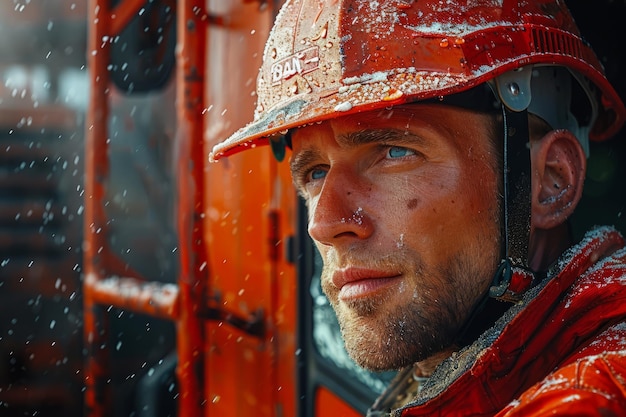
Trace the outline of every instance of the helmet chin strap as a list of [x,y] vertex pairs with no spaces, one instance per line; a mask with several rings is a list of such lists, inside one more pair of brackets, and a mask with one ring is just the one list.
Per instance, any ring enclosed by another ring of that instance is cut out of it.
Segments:
[[502,208],[501,233],[502,239],[500,264],[494,276],[487,296],[482,297],[457,335],[454,344],[459,347],[472,343],[484,330],[490,326],[508,309],[508,305],[500,301],[517,302],[526,290],[536,283],[535,275],[528,266],[528,252],[530,232],[531,206],[530,148],[527,110],[515,111],[510,109],[503,103],[501,103],[504,129],[503,142],[503,161]]
[[[529,132],[527,110],[517,111],[511,110],[502,102],[502,110],[504,130],[503,141],[503,181],[502,236],[501,263],[493,279],[489,294],[492,298],[514,301],[510,298],[516,294],[506,294],[513,291],[510,287],[514,267],[530,272],[528,264],[528,252],[530,233],[531,209],[531,176]],[[529,287],[529,283],[521,287]]]

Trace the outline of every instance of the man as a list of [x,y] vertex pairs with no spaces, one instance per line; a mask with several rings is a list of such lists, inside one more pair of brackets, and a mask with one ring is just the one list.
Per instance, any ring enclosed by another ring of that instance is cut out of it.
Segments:
[[624,105],[604,76],[597,58],[584,42],[563,2],[540,0],[521,2],[483,0],[451,2],[398,0],[389,2],[294,0],[283,5],[269,39],[257,84],[258,106],[253,122],[213,149],[214,159],[269,141],[279,161],[290,147],[294,183],[309,207],[309,232],[323,258],[322,286],[337,314],[348,353],[360,365],[371,370],[402,369],[397,378],[370,410],[371,415],[610,415],[626,415],[626,261],[623,238],[613,228],[595,228],[580,243],[572,243],[567,222],[582,194],[589,140],[604,140],[620,128],[626,116]]

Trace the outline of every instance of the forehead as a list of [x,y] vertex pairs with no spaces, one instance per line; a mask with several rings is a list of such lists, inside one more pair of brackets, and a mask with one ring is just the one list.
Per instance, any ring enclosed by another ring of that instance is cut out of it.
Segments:
[[[413,138],[421,139],[433,145],[443,142],[461,147],[476,146],[478,142],[489,146],[491,133],[491,116],[469,110],[448,106],[432,104],[413,104],[394,107],[389,109],[376,110],[340,117],[317,124],[296,129],[292,133],[293,151],[297,154],[300,150],[319,146],[319,142],[331,136],[339,146],[353,146],[374,141],[384,142],[393,139],[399,139],[404,133]],[[360,132],[359,140],[355,141],[354,132]],[[369,138],[367,132],[373,133]]]

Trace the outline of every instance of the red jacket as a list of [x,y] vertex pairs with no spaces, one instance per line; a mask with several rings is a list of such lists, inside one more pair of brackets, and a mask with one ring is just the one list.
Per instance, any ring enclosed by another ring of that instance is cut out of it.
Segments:
[[626,251],[623,238],[613,229],[601,228],[588,233],[582,242],[563,255],[555,271],[550,272],[547,279],[526,293],[521,301],[475,342],[442,363],[412,402],[391,414],[395,416],[545,416],[549,415],[626,416]]

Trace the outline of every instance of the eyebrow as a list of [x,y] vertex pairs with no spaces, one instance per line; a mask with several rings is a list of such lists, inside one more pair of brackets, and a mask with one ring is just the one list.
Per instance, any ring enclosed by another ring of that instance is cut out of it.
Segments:
[[359,131],[351,132],[347,134],[338,136],[336,141],[341,145],[351,147],[373,143],[411,143],[420,142],[420,138],[412,134],[408,134],[407,130],[386,128],[384,129],[367,129]]
[[[388,143],[401,145],[404,144],[416,144],[425,143],[422,137],[409,133],[405,130],[386,128],[384,129],[366,129],[345,134],[339,135],[336,139],[340,146],[347,147],[355,147],[368,144],[377,143]],[[317,149],[306,149],[293,156],[290,163],[290,167],[292,174],[298,173],[306,167],[315,161],[321,159],[321,152]]]
[[320,152],[316,149],[306,149],[292,156],[290,163],[290,168],[293,180],[296,181],[298,180],[298,174],[304,170],[308,166],[321,158]]

